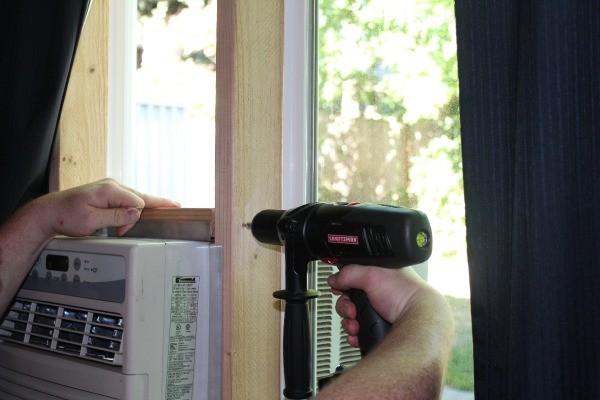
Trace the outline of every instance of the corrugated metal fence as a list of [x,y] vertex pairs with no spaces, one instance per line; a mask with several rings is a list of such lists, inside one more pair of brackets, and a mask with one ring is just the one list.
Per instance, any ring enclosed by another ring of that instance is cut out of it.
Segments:
[[131,154],[127,155],[128,169],[128,181],[130,185],[143,192],[166,197],[179,201],[186,207],[214,207],[214,123],[209,126],[199,126],[190,121],[187,108],[183,106],[163,104],[137,103],[134,128],[131,134]]

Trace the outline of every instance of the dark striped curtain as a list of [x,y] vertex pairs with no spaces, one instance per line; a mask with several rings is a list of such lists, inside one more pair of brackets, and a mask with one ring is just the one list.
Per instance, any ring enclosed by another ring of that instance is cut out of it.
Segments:
[[600,399],[600,0],[456,0],[458,56],[468,251],[471,285],[475,372],[476,399]]
[[48,167],[67,82],[77,42],[83,23],[89,0],[0,0],[0,191],[0,223],[20,205],[48,191]]

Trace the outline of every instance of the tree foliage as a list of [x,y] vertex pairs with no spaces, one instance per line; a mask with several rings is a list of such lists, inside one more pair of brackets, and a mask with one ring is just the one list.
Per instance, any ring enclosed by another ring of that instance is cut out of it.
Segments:
[[[448,198],[462,197],[462,182],[455,30],[452,0],[406,0],[395,2],[384,0],[321,0],[319,8],[319,104],[320,126],[319,193],[322,200],[378,201],[408,206],[431,205],[432,201],[444,201],[439,193],[434,196],[413,180],[432,184],[436,170],[423,171],[415,167],[416,163],[434,168],[442,164],[453,172],[444,186]],[[428,162],[433,159],[444,160],[444,163]],[[436,206],[435,213],[444,213]]]
[[[457,89],[455,41],[452,2],[447,0],[430,1],[406,0],[399,2],[391,2],[384,0],[321,0],[320,5],[319,26],[320,98],[322,108],[328,108],[334,112],[339,110],[342,94],[342,82],[353,81],[355,90],[354,99],[364,107],[371,105],[382,115],[401,116],[403,122],[413,124],[422,118],[430,119],[438,116],[441,109]],[[426,89],[430,95],[424,97],[419,95]]]
[[[211,0],[137,0],[138,21],[143,23],[149,19],[158,17],[163,18],[167,25],[171,18],[179,15],[194,7],[199,7],[206,8],[211,2]],[[210,49],[204,48],[195,49],[188,51],[180,50],[179,55],[182,61],[190,61],[198,65],[202,65],[213,71],[216,69],[216,58],[212,44]],[[138,45],[138,69],[142,64],[142,57],[144,49],[142,45]]]
[[[138,14],[139,18],[147,17],[151,17],[155,11],[159,8],[159,4],[165,5],[165,18],[167,19],[172,16],[177,15],[185,9],[189,7],[188,0],[138,0],[137,4]],[[211,0],[203,0],[204,6],[208,5]]]

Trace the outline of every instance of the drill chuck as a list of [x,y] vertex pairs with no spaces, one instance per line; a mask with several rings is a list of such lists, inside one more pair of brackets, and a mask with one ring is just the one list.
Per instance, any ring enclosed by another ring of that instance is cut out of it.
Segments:
[[251,231],[253,235],[258,241],[266,244],[279,245],[283,244],[279,236],[277,228],[277,224],[286,210],[263,210],[254,217],[251,224]]

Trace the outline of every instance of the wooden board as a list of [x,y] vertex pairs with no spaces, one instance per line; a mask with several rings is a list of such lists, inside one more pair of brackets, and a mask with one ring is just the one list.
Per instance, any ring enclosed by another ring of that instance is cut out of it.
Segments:
[[283,2],[279,0],[222,0],[218,5],[217,51],[216,200],[215,242],[223,245],[224,322],[223,399],[277,399],[281,398],[280,377],[280,337],[281,325],[280,302],[272,298],[272,293],[281,288],[280,253],[273,248],[258,244],[243,224],[252,220],[256,213],[267,208],[281,208],[282,88]]
[[146,209],[148,208],[142,210],[140,218],[140,221],[159,221],[163,220],[170,221],[204,221],[214,223],[215,215],[215,210],[208,208],[162,208]]
[[[214,241],[214,224],[215,216],[214,209],[194,208],[159,208],[157,209],[146,209],[142,210],[140,220],[123,236],[134,238],[150,238],[203,241]],[[108,236],[116,236],[116,228],[108,228]]]

